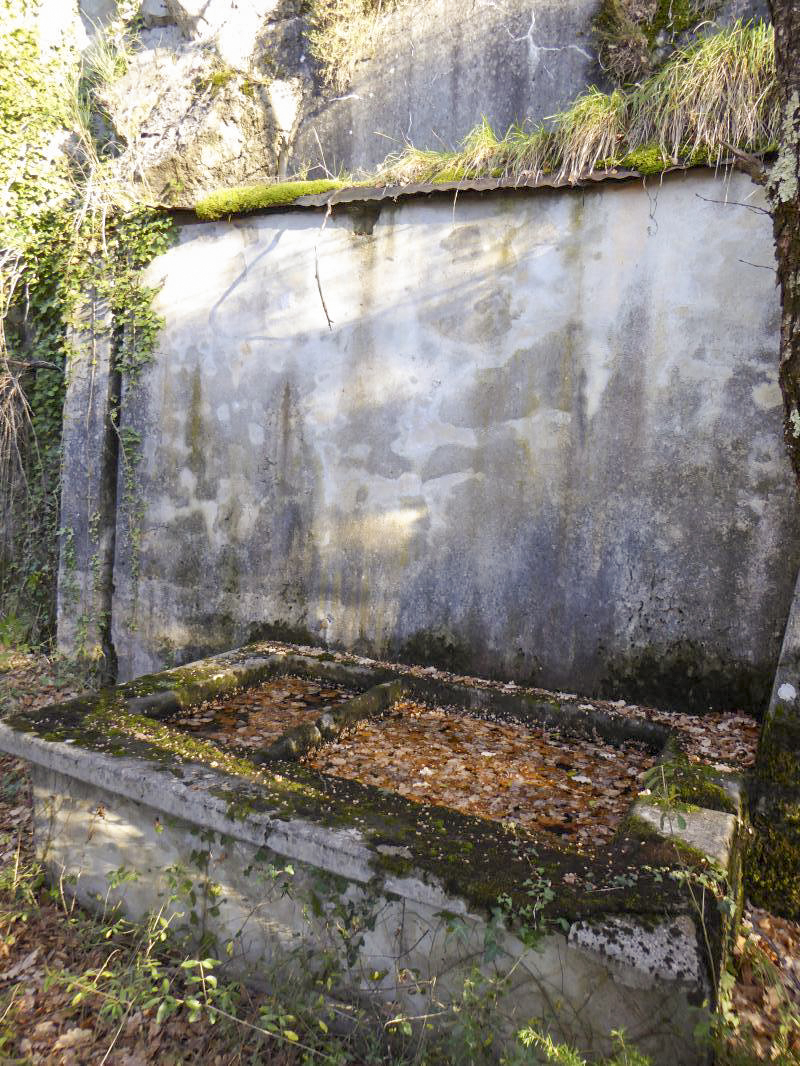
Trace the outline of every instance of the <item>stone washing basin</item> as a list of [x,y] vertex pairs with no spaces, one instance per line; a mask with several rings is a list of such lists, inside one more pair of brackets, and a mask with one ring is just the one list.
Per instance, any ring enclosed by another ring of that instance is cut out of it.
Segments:
[[[276,965],[319,967],[321,958],[336,959],[347,995],[378,997],[415,1017],[458,998],[477,965],[486,979],[508,978],[495,1012],[500,1037],[540,1018],[558,1040],[568,1040],[592,1056],[609,1052],[611,1028],[621,1029],[658,1063],[681,1064],[705,1060],[693,1034],[712,1007],[738,909],[740,845],[744,829],[736,780],[722,781],[723,811],[673,800],[673,809],[637,801],[609,844],[590,851],[438,806],[415,803],[395,793],[320,773],[296,760],[306,749],[383,710],[402,696],[578,735],[596,734],[613,743],[634,739],[649,746],[668,768],[675,744],[667,728],[499,687],[464,685],[355,659],[261,643],[3,721],[0,725],[0,749],[26,760],[32,769],[36,849],[53,878],[62,878],[80,902],[90,907],[109,894],[109,876],[123,867],[136,874],[110,893],[134,919],[165,904],[175,869],[186,870],[198,886],[196,925],[215,938],[231,972],[257,984],[273,980]],[[345,685],[358,695],[247,758],[186,734],[170,723],[178,713],[283,673]]]

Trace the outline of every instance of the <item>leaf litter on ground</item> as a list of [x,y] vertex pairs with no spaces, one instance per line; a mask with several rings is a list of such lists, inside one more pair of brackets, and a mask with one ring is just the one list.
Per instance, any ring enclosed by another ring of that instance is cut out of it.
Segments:
[[554,691],[534,686],[464,675],[430,666],[409,665],[388,660],[379,660],[318,647],[270,641],[261,646],[268,652],[299,653],[307,656],[331,658],[338,662],[389,669],[412,676],[461,685],[472,688],[523,694],[560,702],[584,710],[598,710],[623,718],[645,719],[673,730],[684,752],[694,761],[703,761],[728,772],[747,769],[754,764],[760,728],[758,721],[752,716],[736,708],[699,714],[657,708],[618,700],[584,697],[574,693]]

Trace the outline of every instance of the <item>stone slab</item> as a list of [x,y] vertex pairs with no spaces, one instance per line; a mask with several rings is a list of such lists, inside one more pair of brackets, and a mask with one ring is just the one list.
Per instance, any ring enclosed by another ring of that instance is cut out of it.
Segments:
[[720,811],[704,809],[671,812],[654,805],[638,802],[633,809],[634,814],[663,834],[700,851],[712,858],[721,868],[726,869],[730,858],[740,823],[735,815]]

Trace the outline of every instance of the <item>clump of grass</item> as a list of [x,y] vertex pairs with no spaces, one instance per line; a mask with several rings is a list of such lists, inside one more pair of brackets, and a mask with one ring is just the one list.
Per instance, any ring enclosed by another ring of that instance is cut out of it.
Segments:
[[570,181],[577,180],[581,175],[595,170],[599,160],[615,156],[625,140],[629,101],[625,93],[620,90],[607,94],[592,87],[568,109],[555,117],[553,142],[554,162],[558,163],[561,176]]
[[[377,180],[385,184],[405,185],[420,182],[437,182],[462,179],[465,175],[461,154],[454,151],[443,151],[419,149],[409,144],[400,152],[390,155],[381,166],[377,174]],[[456,173],[459,177],[450,177]]]
[[497,136],[490,123],[484,115],[481,122],[468,133],[462,144],[457,166],[462,167],[466,176],[473,177],[488,173],[501,164],[502,142]]
[[314,181],[291,181],[269,184],[259,184],[231,188],[213,193],[198,202],[195,207],[198,217],[205,220],[216,220],[230,215],[245,213],[269,207],[285,206],[294,202],[301,196],[318,194],[342,188],[347,183],[337,180],[316,180]]
[[371,54],[377,25],[381,19],[405,0],[311,0],[308,39],[311,53],[319,64],[322,77],[325,83],[337,92],[345,92],[350,83],[357,63]]
[[650,70],[651,60],[650,42],[645,28],[656,14],[658,0],[604,0],[593,25],[594,35],[600,64],[614,79],[619,85],[635,81]]
[[774,30],[764,21],[739,22],[678,51],[663,69],[629,90],[618,89],[608,94],[592,87],[565,110],[531,131],[515,125],[500,139],[485,118],[464,140],[458,152],[421,150],[410,145],[387,159],[376,177],[386,184],[445,181],[493,176],[525,181],[550,172],[571,183],[594,170],[622,166],[652,174],[676,163],[717,162],[732,146],[753,153],[771,150],[778,141],[780,114],[775,77]]
[[750,151],[763,151],[777,144],[780,126],[780,113],[775,76],[773,27],[762,21],[737,23],[678,52],[672,61],[631,94],[628,139],[632,148],[651,141],[660,144],[667,155],[674,159],[702,148],[718,152],[721,147],[733,146]]

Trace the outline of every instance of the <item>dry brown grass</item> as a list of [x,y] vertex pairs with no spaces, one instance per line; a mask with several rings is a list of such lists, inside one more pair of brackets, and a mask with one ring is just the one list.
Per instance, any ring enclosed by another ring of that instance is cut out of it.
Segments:
[[605,0],[594,25],[594,34],[601,67],[610,73],[618,84],[631,83],[650,70],[651,54],[648,36],[643,26],[655,16],[659,0]]
[[323,81],[336,92],[345,92],[350,84],[357,64],[372,53],[376,31],[383,18],[407,0],[311,0],[309,41],[311,53],[320,65]]

